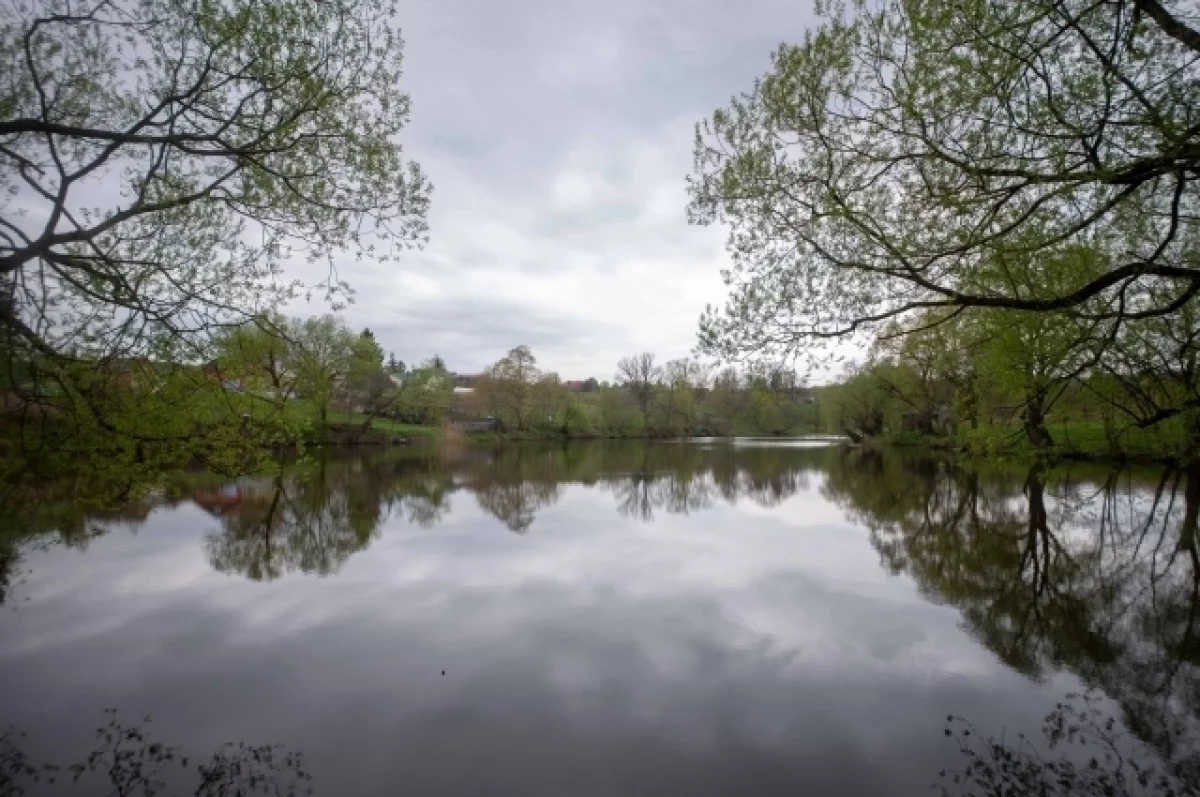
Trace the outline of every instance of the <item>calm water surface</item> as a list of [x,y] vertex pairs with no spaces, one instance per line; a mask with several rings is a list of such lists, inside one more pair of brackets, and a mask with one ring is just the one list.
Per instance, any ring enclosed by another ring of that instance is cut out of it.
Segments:
[[[225,742],[277,743],[303,752],[318,795],[928,794],[940,771],[964,765],[956,740],[945,735],[947,715],[966,716],[980,735],[1040,735],[1043,719],[1066,694],[1089,689],[1131,738],[1122,743],[1134,759],[1161,762],[1188,783],[1200,760],[1200,632],[1195,527],[1199,488],[1172,471],[970,466],[813,442],[703,442],[539,445],[460,451],[400,450],[302,463],[275,477],[225,482],[212,476],[183,480],[163,499],[33,530],[5,555],[6,583],[0,614],[0,723],[26,731],[24,750],[35,759],[69,762],[87,755],[109,707],[131,725],[152,714],[152,736],[205,756]],[[110,792],[88,779],[69,794]]]

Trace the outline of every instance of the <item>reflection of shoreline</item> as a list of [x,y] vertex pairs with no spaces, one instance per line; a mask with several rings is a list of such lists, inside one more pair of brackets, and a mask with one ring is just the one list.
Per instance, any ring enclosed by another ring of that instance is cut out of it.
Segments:
[[191,501],[214,517],[221,517],[229,514],[246,505],[269,504],[275,491],[271,482],[260,479],[243,479],[214,488],[212,487],[197,489],[190,494]]
[[1200,782],[1200,571],[1195,539],[1196,505],[1195,474],[1162,469],[1155,480],[1138,486],[1127,472],[1114,472],[1094,483],[1073,481],[1071,471],[1050,471],[1041,466],[992,478],[944,464],[915,470],[897,459],[860,452],[845,454],[829,472],[822,492],[870,529],[871,539],[889,570],[910,575],[928,598],[957,607],[972,634],[1014,669],[1036,680],[1064,667],[1121,705],[1126,725],[1162,756],[1181,779]]
[[[963,626],[1005,663],[1036,680],[1067,668],[1120,703],[1127,725],[1183,772],[1194,762],[1196,745],[1195,547],[1183,531],[1194,516],[1191,483],[1179,472],[1105,473],[1095,470],[1014,469],[970,470],[947,460],[910,458],[903,453],[834,448],[817,450],[624,444],[617,446],[527,446],[443,456],[432,452],[399,452],[375,459],[325,460],[288,467],[277,477],[231,482],[222,489],[196,482],[177,488],[173,503],[193,501],[210,515],[206,552],[213,567],[241,578],[266,581],[292,573],[327,575],[370,546],[391,519],[423,527],[437,527],[451,510],[453,494],[473,498],[482,510],[511,531],[550,534],[558,528],[541,513],[568,493],[568,484],[589,485],[602,513],[614,510],[639,523],[666,514],[702,513],[729,500],[774,506],[810,484],[870,531],[870,539],[886,568],[912,578],[927,597],[955,608]],[[489,546],[509,554],[542,546]],[[790,592],[783,599],[786,606],[805,599]],[[155,506],[144,502],[137,510],[143,517]],[[597,603],[612,606],[611,595],[600,595]],[[454,538],[448,545],[457,552],[464,539]],[[413,534],[423,546],[434,536]],[[675,539],[675,523],[662,538]],[[505,534],[494,522],[486,530]]]
[[[947,716],[945,744],[958,746],[959,765],[941,769],[934,786],[943,797],[981,795],[1039,795],[1129,797],[1196,797],[1196,787],[1186,774],[1166,768],[1151,753],[1130,740],[1094,694],[1067,697],[1046,716],[1042,732],[1045,741],[1036,745],[1028,738],[983,737],[966,717]],[[54,786],[53,793],[184,794],[170,789],[186,783],[187,793],[202,797],[236,794],[315,795],[321,792],[312,784],[323,781],[308,771],[304,754],[277,744],[253,745],[242,742],[222,743],[207,759],[190,757],[181,748],[155,740],[148,717],[136,725],[124,725],[115,710],[107,710],[92,751],[75,763],[46,762],[32,758],[25,748],[28,736],[11,728],[0,733],[0,797],[14,797],[41,792],[39,785]],[[609,765],[619,768],[626,762],[616,759]]]
[[90,754],[75,763],[43,762],[32,760],[24,749],[25,734],[9,729],[0,733],[0,797],[21,797],[41,785],[58,785],[52,792],[61,793],[64,786],[68,792],[92,793],[97,789],[109,794],[151,797],[183,779],[197,783],[191,793],[199,797],[263,794],[288,795],[313,794],[306,785],[313,778],[305,768],[303,755],[277,745],[250,745],[243,742],[228,742],[218,747],[207,760],[190,758],[180,748],[153,740],[148,727],[149,717],[139,724],[125,725],[114,710],[105,710],[105,724],[95,730],[96,746]]
[[[379,457],[308,460],[284,466],[278,477],[248,477],[220,483],[200,474],[184,477],[157,500],[146,500],[99,512],[61,502],[52,505],[63,510],[30,530],[25,539],[50,534],[66,545],[79,545],[119,521],[138,526],[154,508],[188,500],[221,523],[221,532],[210,536],[207,544],[211,563],[222,572],[239,572],[254,580],[270,580],[294,571],[318,574],[334,573],[345,559],[371,542],[384,518],[396,513],[422,528],[435,526],[450,512],[450,497],[457,492],[471,492],[480,507],[513,533],[525,534],[535,526],[537,513],[558,501],[566,484],[601,485],[613,494],[615,510],[627,517],[650,523],[658,512],[684,514],[706,510],[721,500],[732,503],[745,498],[766,507],[776,506],[806,486],[808,473],[822,470],[836,446],[744,446],[632,441],[575,445],[511,445],[492,450],[471,448],[453,450],[417,449],[390,450]],[[0,568],[15,569],[16,542],[8,547],[15,555],[0,559]]]

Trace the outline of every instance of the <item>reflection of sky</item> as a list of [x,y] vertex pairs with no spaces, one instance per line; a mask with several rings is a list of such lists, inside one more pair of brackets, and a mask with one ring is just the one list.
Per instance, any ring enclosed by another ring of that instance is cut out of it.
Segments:
[[885,574],[863,530],[848,525],[840,510],[822,500],[814,483],[774,509],[743,501],[688,515],[657,514],[649,525],[616,514],[612,495],[601,487],[566,486],[558,503],[540,510],[527,536],[513,536],[466,493],[457,493],[444,523],[424,530],[393,517],[370,548],[349,558],[335,576],[322,578],[295,573],[266,584],[216,572],[206,563],[203,538],[217,523],[194,506],[156,511],[136,533],[121,530],[93,542],[86,552],[55,549],[28,557],[33,572],[19,593],[29,600],[0,616],[0,699],[9,722],[67,747],[83,741],[104,707],[117,706],[131,718],[153,712],[159,733],[195,753],[229,740],[284,742],[307,751],[320,794],[470,793],[506,794],[769,793],[925,793],[940,767],[959,763],[941,731],[946,713],[966,714],[981,728],[1037,730],[1061,683],[1034,688],[959,630],[956,610],[925,603],[909,580]]

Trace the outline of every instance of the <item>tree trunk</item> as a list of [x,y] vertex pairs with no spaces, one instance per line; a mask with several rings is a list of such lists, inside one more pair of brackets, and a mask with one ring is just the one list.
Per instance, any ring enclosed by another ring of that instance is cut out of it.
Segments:
[[1196,461],[1200,461],[1200,412],[1193,410],[1186,413],[1184,417],[1185,426],[1187,431],[1187,449],[1184,455],[1189,462]]
[[1023,425],[1027,438],[1035,448],[1041,450],[1051,446],[1053,441],[1045,425],[1045,395],[1039,391],[1028,395],[1026,400]]
[[974,379],[968,380],[966,403],[969,423],[972,430],[977,430],[979,427],[979,398],[976,384]]
[[1185,502],[1185,510],[1180,532],[1178,546],[1180,550],[1194,553],[1196,546],[1196,530],[1198,518],[1200,514],[1200,460],[1191,460],[1186,469],[1186,480],[1184,496]]
[[1028,528],[1030,540],[1036,539],[1043,533],[1048,533],[1048,514],[1044,496],[1045,492],[1043,476],[1045,466],[1041,461],[1030,468],[1024,486],[1029,508]]

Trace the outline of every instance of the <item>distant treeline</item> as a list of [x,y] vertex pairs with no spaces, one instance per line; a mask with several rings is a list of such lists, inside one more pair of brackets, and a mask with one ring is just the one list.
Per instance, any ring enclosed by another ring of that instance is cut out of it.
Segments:
[[592,380],[565,384],[556,373],[541,371],[530,348],[519,345],[473,380],[473,391],[466,406],[477,416],[493,417],[501,430],[517,434],[560,435],[566,437],[657,437],[753,435],[782,435],[819,431],[828,425],[822,422],[815,391],[805,386],[795,371],[782,368],[761,368],[747,373],[730,368],[718,371],[697,360],[683,358],[659,364],[655,355],[648,352],[620,359],[612,382]]
[[758,434],[781,435],[832,428],[821,420],[815,392],[805,386],[795,372],[782,368],[760,368],[750,371],[716,370],[688,357],[660,364],[651,352],[623,358],[616,365],[613,380],[563,381],[557,373],[541,369],[530,347],[519,345],[477,375],[454,374],[439,354],[412,368],[383,351],[369,328],[355,334],[336,315],[300,320],[276,317],[230,331],[217,338],[211,369],[227,387],[275,406],[322,428],[335,416],[365,428],[388,421],[437,427],[448,420],[490,420],[498,433],[519,436],[616,437]]

